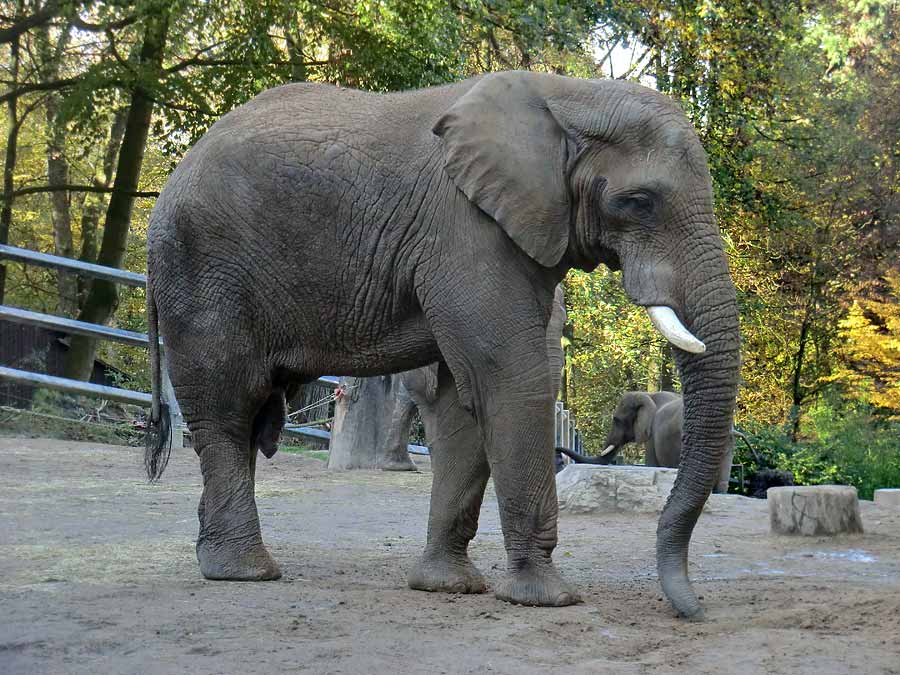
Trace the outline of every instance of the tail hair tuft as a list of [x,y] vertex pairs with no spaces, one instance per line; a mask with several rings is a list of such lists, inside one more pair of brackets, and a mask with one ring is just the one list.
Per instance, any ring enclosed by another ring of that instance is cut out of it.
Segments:
[[160,478],[166,467],[171,453],[172,441],[172,432],[168,405],[161,404],[159,418],[150,417],[145,434],[145,443],[144,464],[150,481],[155,482]]

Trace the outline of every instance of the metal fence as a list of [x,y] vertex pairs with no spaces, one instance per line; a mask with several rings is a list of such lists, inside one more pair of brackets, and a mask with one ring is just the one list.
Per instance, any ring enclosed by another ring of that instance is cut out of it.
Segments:
[[[42,327],[64,333],[114,341],[129,345],[147,347],[150,341],[147,334],[130,331],[7,306],[0,304],[0,320]],[[151,406],[151,394],[121,388],[102,385],[8,367],[0,365],[0,379],[33,386],[97,397],[144,407]],[[46,254],[6,245],[0,245],[0,259],[60,270],[134,287],[146,287],[146,276],[136,273]],[[161,396],[169,408],[173,446],[182,447],[184,443],[184,426],[182,417],[167,370],[164,345],[160,339],[162,386]],[[558,401],[554,416],[554,438],[557,446],[580,450],[580,438],[576,431],[573,416]],[[285,425],[285,431],[323,440],[330,440],[330,431],[300,424],[296,420]],[[326,376],[318,379],[316,385],[332,390],[338,386],[338,377]],[[417,445],[409,445],[410,453],[427,455],[427,448]]]

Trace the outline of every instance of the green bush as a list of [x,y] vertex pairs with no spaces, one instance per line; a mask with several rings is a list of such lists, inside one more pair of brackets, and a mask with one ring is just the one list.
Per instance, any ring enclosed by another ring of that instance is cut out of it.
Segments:
[[747,436],[751,449],[739,439],[735,451],[735,462],[743,463],[748,481],[759,469],[777,469],[791,471],[796,485],[843,484],[855,486],[863,499],[872,499],[874,490],[885,487],[900,487],[900,422],[879,417],[863,404],[824,397],[808,415],[809,422],[804,429],[804,436],[796,442],[791,441],[790,425],[774,426],[749,422],[740,428]]
[[880,488],[900,488],[900,420],[894,420],[875,414],[872,408],[863,403],[853,402],[834,402],[826,398],[810,412],[809,416],[816,431],[818,443],[836,465],[841,467],[842,482],[857,487],[861,498],[872,499],[874,490]]

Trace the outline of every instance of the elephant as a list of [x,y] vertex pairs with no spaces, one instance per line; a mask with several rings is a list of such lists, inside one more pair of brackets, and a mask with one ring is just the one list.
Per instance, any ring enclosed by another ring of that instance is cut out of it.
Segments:
[[[426,430],[426,438],[431,442],[431,435],[435,429],[433,405],[437,389],[437,363],[422,368],[402,373],[397,398],[392,416],[391,425],[382,452],[381,469],[391,471],[416,471],[416,467],[409,457],[407,448],[411,425],[417,408]],[[562,370],[565,360],[561,341],[566,320],[564,285],[560,284],[555,289],[553,304],[546,334],[546,340],[553,398],[557,399],[562,377]]]
[[163,339],[171,382],[199,458],[203,480],[196,551],[201,573],[210,580],[272,580],[281,572],[263,542],[254,492],[257,448],[267,448],[285,416],[284,400],[300,385],[324,374],[370,376],[406,371],[437,362],[437,428],[432,455],[433,482],[425,550],[409,572],[409,587],[430,591],[483,593],[487,584],[468,556],[489,476],[498,496],[507,570],[493,590],[497,599],[525,605],[564,606],[581,600],[553,563],[558,511],[553,465],[553,398],[545,341],[555,288],[573,267],[590,272],[602,263],[621,272],[625,292],[672,344],[685,395],[685,460],[657,530],[657,566],[662,589],[679,615],[698,617],[703,612],[687,575],[688,544],[729,442],[739,367],[739,331],[736,296],[714,212],[712,184],[704,150],[691,123],[671,99],[646,87],[624,81],[579,79],[544,73],[509,70],[422,90],[380,94],[315,83],[293,83],[265,91],[217,120],[171,172],[152,210],[148,232],[147,313],[153,395],[144,464],[152,481],[166,466],[158,337]]
[[[605,448],[597,457],[590,457],[565,449],[561,451],[580,463],[611,464],[622,446],[629,442],[645,443],[645,466],[678,468],[681,460],[682,428],[684,405],[682,396],[672,392],[648,392],[630,391],[621,396],[613,414],[613,421],[604,444]],[[714,491],[718,493],[727,493],[734,450],[733,442],[723,457]]]

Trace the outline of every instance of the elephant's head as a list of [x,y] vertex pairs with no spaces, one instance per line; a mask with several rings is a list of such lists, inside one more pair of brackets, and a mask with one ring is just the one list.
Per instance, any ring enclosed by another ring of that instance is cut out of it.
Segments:
[[621,397],[614,411],[611,426],[606,438],[600,457],[605,458],[607,463],[611,462],[620,448],[629,442],[643,443],[649,440],[653,429],[653,420],[656,413],[657,407],[650,395],[645,392],[626,392]]
[[739,365],[739,332],[735,294],[714,213],[712,184],[703,149],[694,130],[675,102],[653,90],[623,81],[581,80],[534,73],[512,72],[489,75],[479,80],[437,122],[433,130],[443,139],[446,171],[469,200],[490,216],[534,263],[562,274],[571,267],[592,271],[601,262],[622,273],[625,290],[635,304],[646,307],[654,324],[674,345],[684,393],[683,452],[677,481],[660,519],[657,543],[658,566],[664,591],[681,614],[694,617],[702,611],[687,578],[687,552],[692,529],[716,481],[720,460],[729,444]]

